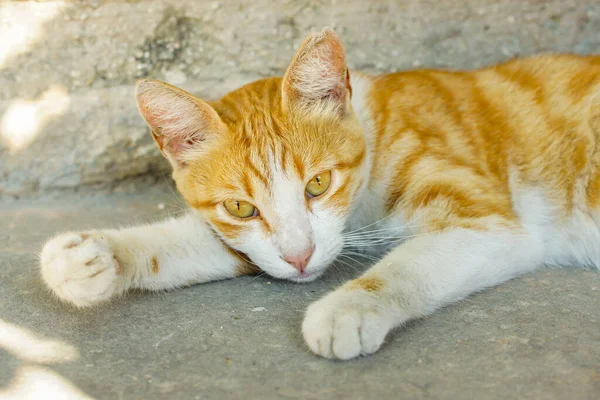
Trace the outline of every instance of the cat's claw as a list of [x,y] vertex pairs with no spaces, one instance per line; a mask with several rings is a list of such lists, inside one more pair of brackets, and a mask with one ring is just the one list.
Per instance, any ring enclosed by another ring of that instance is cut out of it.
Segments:
[[47,285],[60,299],[73,304],[78,307],[87,307],[107,300],[117,293],[120,267],[112,252],[108,238],[100,233],[68,233],[53,238],[44,246],[41,256],[41,272],[43,279]]
[[362,355],[366,355],[376,352],[383,342],[391,326],[370,302],[368,298],[366,302],[363,293],[339,289],[311,305],[308,309],[302,327],[304,339],[311,350],[322,357],[335,359],[346,360]]

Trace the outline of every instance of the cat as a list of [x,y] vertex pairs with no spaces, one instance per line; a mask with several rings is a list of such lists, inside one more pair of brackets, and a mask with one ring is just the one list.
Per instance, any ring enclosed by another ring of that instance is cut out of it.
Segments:
[[598,269],[600,264],[600,56],[544,55],[516,60],[470,72],[416,70],[377,76],[349,72],[342,42],[330,27],[307,36],[283,77],[261,79],[232,92],[215,102],[206,102],[165,83],[144,78],[136,87],[137,106],[161,152],[171,163],[177,188],[191,209],[186,215],[150,225],[117,230],[102,230],[62,234],[48,241],[41,254],[41,273],[44,281],[57,297],[78,307],[94,306],[135,288],[157,291],[264,271],[276,278],[306,283],[319,277],[344,249],[352,246],[359,252],[381,251],[381,259],[369,270],[315,302],[307,309],[301,330],[308,347],[319,356],[344,360],[377,352],[390,330],[477,292],[546,265],[574,265]]

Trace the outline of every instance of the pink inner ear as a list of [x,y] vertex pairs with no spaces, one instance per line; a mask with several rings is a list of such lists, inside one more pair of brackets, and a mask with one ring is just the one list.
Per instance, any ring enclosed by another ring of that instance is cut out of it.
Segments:
[[287,72],[283,90],[288,95],[291,102],[298,102],[302,105],[308,105],[313,102],[330,101],[338,105],[340,111],[345,109],[345,102],[351,91],[350,83],[345,61],[345,55],[343,46],[333,31],[326,29],[319,33],[311,35],[306,39]]
[[188,150],[204,140],[205,131],[209,128],[213,114],[203,108],[203,104],[192,96],[185,93],[180,93],[179,89],[167,87],[162,84],[150,83],[138,91],[138,103],[141,114],[150,126],[154,137],[161,151],[176,160],[181,160],[182,153]]
[[204,139],[197,137],[187,138],[176,136],[167,137],[160,133],[156,133],[153,129],[152,134],[160,150],[166,155],[170,155],[182,165],[185,165],[181,157],[184,152],[192,148]]
[[197,143],[201,143],[202,139],[196,137],[188,138],[183,138],[175,136],[170,138],[167,142],[167,148],[170,153],[175,155],[180,154],[194,147]]
[[346,87],[342,86],[343,85],[338,85],[331,89],[329,93],[325,98],[325,99],[329,98],[337,102],[343,102],[345,98],[346,94]]
[[190,134],[181,134],[181,132],[169,132],[168,129],[158,127],[152,130],[152,133],[161,151],[165,150],[169,153],[175,155],[179,154],[193,147],[204,140],[201,131]]
[[343,101],[346,95],[346,90],[350,89],[349,75],[348,75],[347,71],[343,46],[337,41],[333,40],[329,40],[321,46],[327,46],[327,51],[318,53],[320,57],[320,61],[325,67],[322,73],[323,79],[327,79],[333,82],[336,82],[329,91],[329,97],[338,102]]

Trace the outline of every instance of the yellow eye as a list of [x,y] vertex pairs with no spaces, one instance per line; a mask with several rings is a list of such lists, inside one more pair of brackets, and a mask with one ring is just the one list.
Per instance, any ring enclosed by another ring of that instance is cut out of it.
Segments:
[[331,181],[331,171],[327,171],[313,177],[308,183],[306,187],[306,190],[308,197],[316,197],[321,195],[329,188]]
[[227,200],[223,203],[228,212],[232,215],[239,218],[247,218],[258,215],[258,211],[255,206],[250,203],[245,201],[231,200]]

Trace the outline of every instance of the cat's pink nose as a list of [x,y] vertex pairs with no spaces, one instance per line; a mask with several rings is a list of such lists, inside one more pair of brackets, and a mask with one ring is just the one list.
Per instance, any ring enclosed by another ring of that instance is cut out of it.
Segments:
[[284,260],[291,265],[301,273],[303,273],[307,266],[313,253],[316,247],[312,246],[306,250],[299,255],[289,256],[284,257]]

